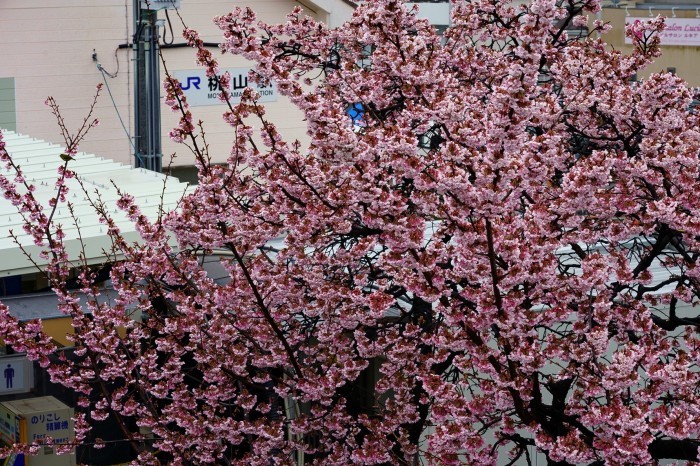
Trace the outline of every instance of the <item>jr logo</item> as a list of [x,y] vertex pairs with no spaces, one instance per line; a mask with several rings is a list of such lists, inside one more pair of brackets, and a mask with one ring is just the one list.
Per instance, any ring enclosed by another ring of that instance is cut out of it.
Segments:
[[180,85],[182,90],[188,90],[192,85],[195,89],[199,90],[200,88],[200,84],[201,80],[200,77],[194,76],[189,76],[191,77],[187,77],[187,80],[185,85],[184,86],[181,82]]

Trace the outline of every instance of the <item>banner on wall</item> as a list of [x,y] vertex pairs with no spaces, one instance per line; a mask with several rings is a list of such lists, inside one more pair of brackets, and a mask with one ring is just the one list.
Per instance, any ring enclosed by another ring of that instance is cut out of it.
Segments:
[[[665,18],[666,28],[660,35],[661,45],[694,46],[700,46],[700,18]],[[625,25],[633,24],[637,21],[645,22],[653,18],[646,17],[625,17]],[[625,44],[632,44],[631,38],[625,37]]]
[[[213,77],[207,77],[204,69],[196,70],[180,70],[173,73],[174,77],[178,80],[190,106],[222,105],[219,95],[221,90],[218,80]],[[249,81],[248,76],[251,68],[226,68],[220,70],[220,73],[228,72],[231,76],[229,90],[232,96],[232,103],[238,103],[244,89],[249,86],[260,95],[259,102],[273,102],[278,100],[278,94],[274,85],[262,86]]]

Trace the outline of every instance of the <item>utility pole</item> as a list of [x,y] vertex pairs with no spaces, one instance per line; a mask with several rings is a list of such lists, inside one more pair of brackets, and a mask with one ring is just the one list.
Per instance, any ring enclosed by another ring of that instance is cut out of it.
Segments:
[[161,121],[160,106],[160,79],[159,52],[157,20],[157,9],[150,9],[150,2],[139,0],[133,0],[134,33],[133,44],[135,55],[135,81],[134,85],[135,111],[134,133],[135,159],[135,166],[158,172],[162,171]]

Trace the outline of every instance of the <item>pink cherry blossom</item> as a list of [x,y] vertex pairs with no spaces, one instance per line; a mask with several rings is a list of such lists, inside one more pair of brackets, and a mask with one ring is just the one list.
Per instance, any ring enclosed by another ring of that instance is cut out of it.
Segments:
[[[453,2],[451,26],[442,36],[399,0],[363,1],[349,22],[333,30],[295,10],[284,24],[265,24],[247,7],[214,19],[223,34],[222,50],[253,62],[252,82],[271,84],[303,113],[312,143],[307,147],[284,137],[283,122],[273,122],[250,88],[235,105],[227,89],[221,92],[232,145],[227,164],[211,165],[202,131],[176,79],[165,79],[166,104],[181,118],[169,135],[194,153],[200,180],[175,210],[150,221],[130,193],[120,192],[118,207],[135,225],[141,240],[126,240],[105,208],[94,206],[114,245],[109,255],[115,299],[103,300],[92,269],[71,258],[52,212],[66,203],[65,165],[51,201],[42,205],[0,140],[0,157],[11,175],[0,175],[0,190],[25,218],[25,228],[50,260],[49,277],[62,313],[73,320],[76,361],[64,358],[38,322],[19,323],[0,305],[0,338],[47,368],[52,380],[80,394],[76,442],[87,442],[91,427],[112,415],[139,464],[357,464],[644,464],[698,460],[700,359],[697,304],[700,297],[700,134],[687,83],[669,73],[655,74],[635,86],[627,81],[659,56],[660,17],[627,26],[635,48],[629,56],[608,48],[596,33],[575,42],[566,36],[565,25],[584,25],[583,16],[600,10],[600,1],[534,0],[525,5],[479,0]],[[219,75],[218,62],[195,31],[183,32],[209,77]],[[76,266],[81,298],[64,284]],[[592,32],[605,33],[610,27],[593,21]]]

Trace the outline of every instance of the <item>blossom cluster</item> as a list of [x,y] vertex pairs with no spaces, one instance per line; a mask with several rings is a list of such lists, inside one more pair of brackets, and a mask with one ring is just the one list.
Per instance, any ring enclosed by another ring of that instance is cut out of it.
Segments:
[[[172,137],[187,144],[197,157],[199,183],[177,209],[150,223],[126,192],[119,203],[141,234],[141,243],[129,243],[110,227],[115,247],[111,278],[119,297],[110,304],[98,299],[88,268],[80,278],[84,292],[93,296],[85,307],[57,281],[52,282],[65,313],[72,317],[78,361],[49,362],[52,379],[84,395],[80,430],[111,416],[118,420],[142,464],[297,464],[456,464],[481,465],[541,461],[553,464],[655,464],[662,460],[697,461],[700,431],[698,303],[700,296],[700,133],[687,84],[669,73],[654,74],[634,87],[628,80],[658,56],[661,19],[627,27],[635,48],[629,56],[607,48],[600,38],[568,39],[564,28],[579,15],[599,11],[600,1],[534,0],[525,5],[479,0],[453,2],[451,24],[442,37],[401,0],[362,2],[349,22],[332,30],[295,10],[284,24],[266,25],[248,8],[215,19],[224,34],[223,50],[254,62],[253,80],[270,82],[304,114],[311,145],[286,140],[250,90],[234,105],[223,91],[233,143],[227,164],[211,165],[177,81],[166,78],[166,103],[182,116]],[[20,171],[16,180],[0,179],[5,195],[28,213],[40,239],[53,231],[22,186]],[[41,360],[54,351],[34,324],[21,329],[9,319],[0,330]],[[209,76],[217,76],[218,65],[194,31],[184,32]],[[58,247],[52,264],[59,272],[68,266]]]

